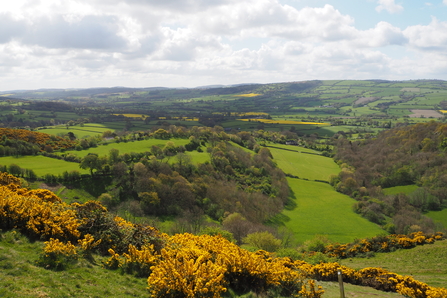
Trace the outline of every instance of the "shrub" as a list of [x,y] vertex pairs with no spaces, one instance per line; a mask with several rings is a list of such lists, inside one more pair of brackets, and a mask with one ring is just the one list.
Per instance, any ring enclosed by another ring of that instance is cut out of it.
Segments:
[[280,248],[281,244],[281,240],[274,237],[270,232],[266,231],[264,232],[259,232],[248,234],[244,239],[243,237],[243,242],[260,250],[266,250],[264,251],[274,252],[278,250]]

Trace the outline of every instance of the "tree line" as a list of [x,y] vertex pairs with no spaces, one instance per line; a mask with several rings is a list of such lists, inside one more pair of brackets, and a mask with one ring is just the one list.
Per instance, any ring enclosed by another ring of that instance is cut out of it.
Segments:
[[[342,137],[336,141],[336,150],[335,159],[343,168],[339,175],[331,177],[331,182],[338,191],[350,195],[358,201],[354,206],[354,210],[372,221],[382,225],[391,232],[404,233],[422,230],[428,232],[432,232],[438,229],[433,221],[422,214],[431,210],[440,210],[447,206],[447,193],[445,187],[447,180],[447,124],[432,121],[427,123],[399,127],[381,132],[377,137],[356,141],[351,141]],[[385,195],[382,189],[390,187],[407,185],[417,185],[418,189],[409,194]],[[392,217],[392,222],[386,220]]]

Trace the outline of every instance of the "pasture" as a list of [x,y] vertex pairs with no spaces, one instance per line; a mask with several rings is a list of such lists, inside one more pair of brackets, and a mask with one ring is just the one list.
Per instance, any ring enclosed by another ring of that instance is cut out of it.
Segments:
[[78,171],[82,174],[88,174],[90,171],[80,169],[78,163],[68,162],[61,160],[56,159],[38,155],[39,156],[5,157],[0,157],[0,164],[8,166],[12,164],[15,164],[19,166],[23,169],[32,169],[37,176],[41,177],[47,174],[59,175],[66,171]]
[[445,228],[443,229],[447,229],[447,209],[444,209],[440,211],[431,211],[425,214],[424,215],[432,219],[435,223],[440,224]]
[[375,236],[384,232],[380,227],[357,214],[352,210],[352,206],[355,202],[355,200],[343,194],[336,192],[331,185],[324,183],[291,178],[287,178],[290,187],[294,195],[294,201],[296,205],[293,209],[285,209],[282,213],[285,226],[290,229],[294,233],[296,240],[300,243],[313,238],[317,235],[326,235],[331,241],[335,242],[346,243],[351,242],[355,239]]
[[407,185],[405,186],[397,186],[388,188],[384,188],[383,191],[385,195],[395,195],[400,193],[409,194],[419,188],[417,185]]
[[150,152],[152,146],[159,146],[162,150],[168,141],[173,142],[176,146],[185,145],[189,143],[189,139],[172,139],[168,140],[154,139],[146,139],[148,140],[136,141],[132,141],[116,143],[107,143],[103,145],[85,150],[77,151],[66,151],[78,156],[82,157],[90,153],[98,154],[98,156],[103,156],[108,155],[111,149],[115,149],[119,150],[119,154],[129,153],[136,152]]
[[299,177],[302,179],[286,178],[293,193],[292,197],[294,201],[292,205],[297,205],[292,208],[286,208],[278,218],[283,218],[285,226],[294,232],[297,241],[302,242],[311,239],[317,234],[326,235],[331,241],[340,242],[350,242],[357,238],[371,237],[384,232],[380,228],[352,211],[352,206],[355,200],[334,190],[332,186],[324,182],[309,181],[314,179],[328,181],[331,174],[336,174],[340,171],[339,167],[332,159],[318,155],[298,152],[294,150],[310,150],[290,145],[293,151],[285,150],[287,145],[279,145],[282,149],[270,147],[275,163],[285,172]]
[[403,249],[388,253],[376,253],[374,257],[370,258],[353,258],[341,260],[340,264],[356,269],[371,267],[380,267],[395,273],[412,276],[417,280],[428,284],[435,287],[446,287],[447,281],[447,277],[445,269],[447,265],[447,258],[444,256],[447,249],[447,240],[442,240],[429,245],[417,246],[410,249]]
[[338,165],[330,158],[317,155],[286,150],[271,147],[270,150],[278,167],[282,169],[286,173],[294,175],[304,179],[329,181],[329,176],[332,174],[337,174],[340,170]]

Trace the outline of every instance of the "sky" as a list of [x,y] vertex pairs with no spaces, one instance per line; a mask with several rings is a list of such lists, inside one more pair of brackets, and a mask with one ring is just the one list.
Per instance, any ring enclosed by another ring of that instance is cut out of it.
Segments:
[[313,0],[53,0],[13,0],[0,5],[0,91],[48,88],[81,88],[122,86],[131,87],[189,87],[251,83],[267,83],[335,79],[378,79],[397,80],[438,79],[447,80],[447,0]]

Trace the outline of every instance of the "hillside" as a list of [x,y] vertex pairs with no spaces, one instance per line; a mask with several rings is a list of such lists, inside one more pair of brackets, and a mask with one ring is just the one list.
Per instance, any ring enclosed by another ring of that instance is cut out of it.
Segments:
[[[141,284],[141,279],[147,279],[148,293],[153,297],[222,297],[249,293],[314,298],[322,297],[323,289],[315,284],[314,279],[333,282],[337,277],[337,268],[342,268],[347,282],[404,293],[410,297],[441,297],[447,290],[433,287],[406,277],[380,269],[369,268],[353,270],[335,263],[312,265],[302,261],[276,257],[266,251],[248,252],[221,236],[182,234],[171,236],[160,233],[151,226],[133,224],[110,213],[96,201],[83,204],[65,204],[51,192],[44,190],[30,190],[22,188],[18,179],[2,173],[0,183],[0,211],[0,243],[2,264],[3,296],[10,297],[19,294],[23,297],[38,295],[42,297],[65,295],[76,297],[88,295],[118,295],[130,296],[141,295],[142,291],[134,288]],[[118,282],[125,277],[124,286],[115,292],[114,284],[110,284],[110,279]],[[433,242],[433,236],[422,236],[424,241]],[[411,243],[421,242],[420,234],[414,240],[408,239]],[[124,274],[121,278],[115,274],[117,270]],[[103,272],[111,269],[110,278]],[[60,278],[69,278],[68,282],[61,282]],[[383,282],[383,276],[392,277]],[[99,268],[100,262],[105,268]],[[132,275],[141,278],[136,280]]]
[[[428,232],[436,229],[435,224],[427,218],[422,216],[421,213],[445,208],[447,203],[445,188],[447,176],[446,151],[447,141],[447,126],[443,123],[431,121],[410,126],[399,127],[382,132],[376,137],[354,142],[344,138],[338,140],[335,158],[342,167],[341,173],[337,177],[333,177],[331,182],[340,192],[353,196],[358,202],[355,207],[356,211],[374,222],[385,225],[387,216],[394,219],[389,226],[391,232],[406,233],[414,229],[422,229]],[[400,193],[387,195],[382,192],[383,188],[416,184],[417,188],[409,194]]]

